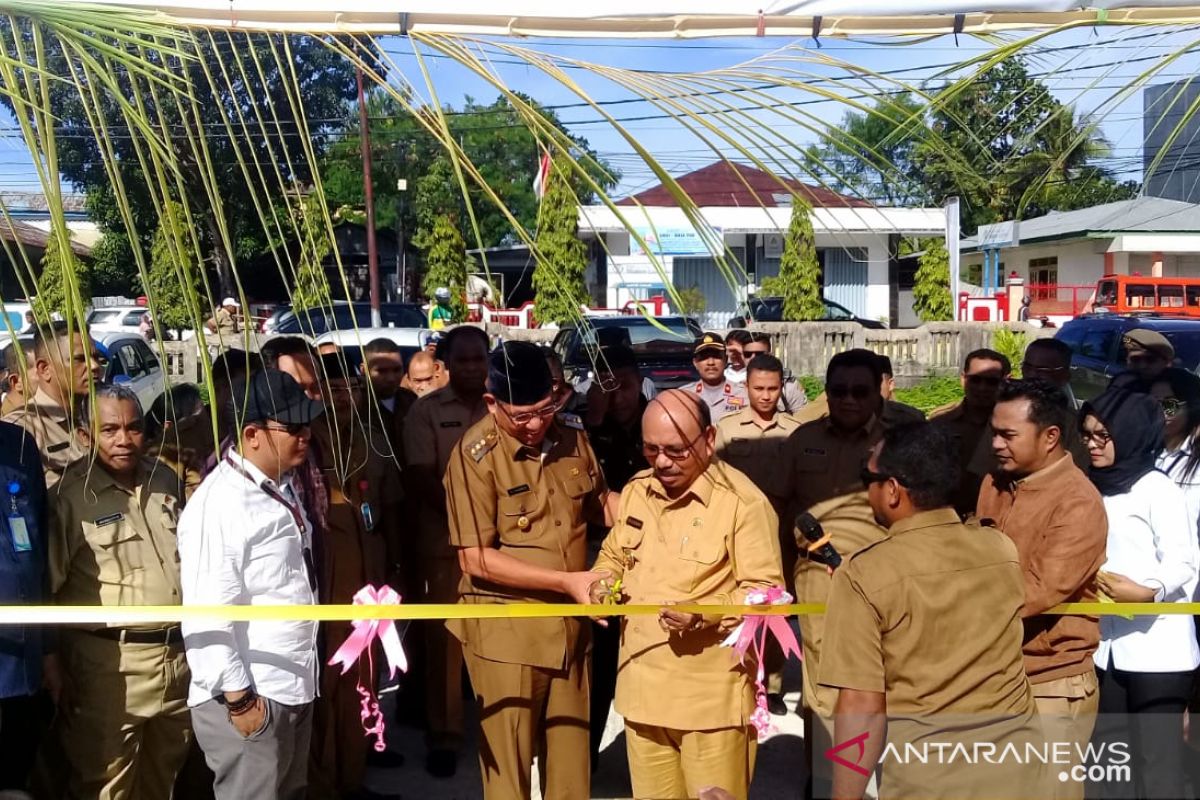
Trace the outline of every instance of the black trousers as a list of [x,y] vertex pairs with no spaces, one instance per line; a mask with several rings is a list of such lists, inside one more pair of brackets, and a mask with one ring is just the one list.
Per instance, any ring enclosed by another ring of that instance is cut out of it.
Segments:
[[1194,672],[1129,672],[1112,667],[1097,671],[1099,684],[1099,716],[1093,737],[1094,742],[1125,742],[1129,744],[1134,787],[1089,785],[1088,797],[1136,797],[1148,800],[1181,800],[1186,797],[1182,719],[1192,687]]
[[619,657],[621,617],[608,618],[608,627],[603,627],[593,622],[592,671],[590,706],[590,745],[592,770],[597,766],[602,738],[615,692]]
[[39,745],[48,732],[53,712],[52,702],[43,692],[32,696],[17,696],[0,699],[0,790],[27,790]]

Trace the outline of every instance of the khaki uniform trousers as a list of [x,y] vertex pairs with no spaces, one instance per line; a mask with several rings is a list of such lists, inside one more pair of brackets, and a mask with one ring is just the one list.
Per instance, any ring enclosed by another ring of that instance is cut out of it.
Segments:
[[80,631],[64,631],[62,638],[64,665],[74,693],[69,710],[61,719],[60,738],[67,757],[68,797],[81,800],[158,800],[170,797],[174,780],[187,755],[192,737],[191,718],[186,704],[189,676],[182,645],[120,643]]
[[753,730],[748,727],[698,731],[685,731],[627,722],[625,729],[628,760],[634,797],[638,800],[684,800],[698,797],[701,789],[712,787],[722,788],[738,800],[745,800],[753,773],[757,744]]
[[[1090,670],[1084,673],[1044,682],[1031,684],[1040,721],[1047,741],[1073,743],[1079,747],[1072,747],[1072,752],[1081,752],[1090,742],[1097,717],[1099,706],[1099,694],[1096,673]],[[1055,783],[1054,798],[1061,800],[1080,800],[1084,797],[1086,782],[1060,781]]]
[[586,651],[575,657],[564,671],[487,660],[466,649],[464,655],[478,707],[481,731],[479,754],[485,800],[528,800],[531,795],[531,775],[533,759],[537,757],[540,767],[541,795],[544,800],[586,800],[590,797],[589,716],[589,674]]
[[[423,621],[426,665],[426,710],[427,724],[426,745],[431,750],[448,750],[456,752],[461,748],[464,722],[463,708],[462,670],[464,665],[462,644],[448,630],[442,620]],[[423,590],[421,599],[423,603],[454,603],[458,602],[461,571],[457,557],[421,557]]]

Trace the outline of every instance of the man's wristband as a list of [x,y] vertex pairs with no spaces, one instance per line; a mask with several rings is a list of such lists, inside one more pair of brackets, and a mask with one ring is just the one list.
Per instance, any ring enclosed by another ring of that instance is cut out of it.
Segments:
[[218,702],[225,705],[230,716],[237,716],[246,712],[256,704],[258,697],[252,688],[248,688],[243,696],[233,701],[226,700],[223,695],[218,697]]

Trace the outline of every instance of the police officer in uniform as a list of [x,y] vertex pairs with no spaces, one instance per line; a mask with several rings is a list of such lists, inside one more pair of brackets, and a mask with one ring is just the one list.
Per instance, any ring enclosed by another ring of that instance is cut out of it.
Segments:
[[[885,536],[887,532],[876,523],[860,479],[860,472],[870,450],[883,434],[879,418],[881,373],[874,352],[854,348],[835,355],[828,364],[826,375],[829,415],[803,425],[787,440],[791,491],[790,520],[807,513],[829,539],[828,543],[843,557]],[[813,782],[828,779],[828,760],[812,757],[831,747],[834,691],[818,685],[826,618],[819,616],[800,616],[804,658],[802,702],[805,721],[805,748]],[[804,536],[800,527],[792,534],[798,556],[794,575],[797,603],[825,603],[831,583],[827,565],[816,559],[821,550]]]
[[725,373],[727,362],[725,341],[717,334],[709,332],[697,339],[694,345],[693,363],[701,379],[685,388],[698,396],[709,408],[714,425],[726,416],[745,409],[748,405],[748,399],[744,385],[728,381]]
[[[450,459],[445,478],[450,542],[457,550],[463,573],[460,603],[520,605],[532,603],[589,602],[591,586],[607,574],[587,571],[586,522],[607,522],[608,489],[583,430],[557,420],[550,372],[541,349],[529,342],[507,342],[491,354],[486,401],[489,415],[467,431]],[[532,761],[538,757],[544,799],[588,798],[590,779],[588,752],[589,727],[588,622],[573,618],[513,618],[450,620],[446,626],[461,641],[481,720],[480,763],[486,800],[511,800],[530,797]]]
[[[462,574],[457,554],[450,542],[442,477],[464,433],[488,414],[484,398],[487,376],[488,339],[485,332],[473,326],[459,326],[446,333],[443,347],[450,370],[449,384],[417,400],[405,423],[405,444],[409,459],[407,474],[409,490],[416,510],[417,534],[410,546],[416,565],[411,571],[418,601],[428,603],[456,603]],[[421,621],[425,651],[426,770],[437,778],[454,776],[463,735],[462,647],[440,620]]]
[[[862,759],[851,748],[843,753],[862,770],[847,768],[845,758],[834,762],[833,797],[862,797],[885,742],[904,754],[907,746],[930,742],[964,746],[967,753],[979,744],[1001,749],[1040,743],[1034,700],[1022,658],[1024,581],[1017,549],[1001,531],[961,523],[952,503],[959,479],[953,436],[945,426],[921,423],[888,431],[861,474],[875,518],[889,528],[887,537],[850,555],[835,572],[828,605],[826,638],[820,676],[821,686],[837,690],[834,741],[847,742],[866,734]],[[1038,764],[980,760],[967,764],[934,758],[884,759],[879,797],[1020,798],[1047,796]]]
[[[163,463],[145,459],[142,412],[137,397],[125,387],[97,386],[94,417],[89,403],[79,405],[79,439],[95,452],[95,461],[86,457],[69,466],[52,497],[49,545],[51,589],[59,605],[141,606],[181,604],[181,591],[176,529],[182,494],[178,476]],[[153,625],[65,627],[60,645],[67,680],[59,716],[61,740],[67,754],[68,796],[82,798],[159,800],[170,796],[175,777],[187,755],[192,729],[186,701],[190,678],[179,624]]]

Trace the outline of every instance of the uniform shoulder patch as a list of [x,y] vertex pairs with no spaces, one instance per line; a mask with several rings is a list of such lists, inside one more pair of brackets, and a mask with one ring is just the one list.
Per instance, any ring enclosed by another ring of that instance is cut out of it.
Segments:
[[479,439],[470,444],[467,448],[467,453],[475,462],[479,462],[495,447],[498,442],[498,434],[494,431],[490,431]]
[[581,431],[585,429],[583,421],[579,415],[567,412],[560,412],[557,416],[558,422],[566,427]]

